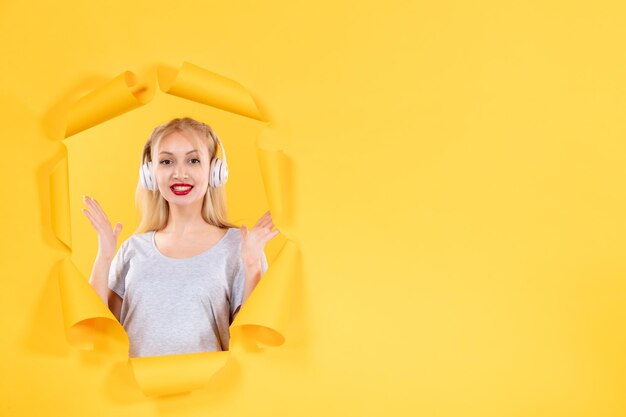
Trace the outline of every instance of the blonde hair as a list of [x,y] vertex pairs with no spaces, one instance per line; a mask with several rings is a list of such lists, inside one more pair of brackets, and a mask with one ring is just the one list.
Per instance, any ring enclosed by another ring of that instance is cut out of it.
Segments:
[[[142,163],[152,161],[152,152],[158,145],[161,139],[174,132],[190,133],[206,145],[210,161],[217,155],[217,143],[216,136],[211,127],[204,123],[186,117],[184,118],[176,118],[155,128],[144,146],[142,157]],[[134,233],[142,233],[155,230],[161,230],[166,226],[169,215],[169,204],[158,190],[151,191],[144,188],[139,180],[136,190],[135,202],[141,213],[140,223]],[[204,198],[201,213],[204,220],[208,223],[221,228],[236,227],[227,221],[227,212],[225,191],[224,187],[209,187]]]

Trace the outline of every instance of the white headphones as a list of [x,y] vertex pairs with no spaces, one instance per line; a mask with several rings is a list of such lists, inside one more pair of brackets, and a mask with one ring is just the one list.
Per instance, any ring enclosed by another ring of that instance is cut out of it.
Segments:
[[[228,176],[228,169],[225,152],[224,148],[219,138],[209,129],[209,134],[219,145],[222,151],[223,160],[217,156],[217,152],[211,161],[209,177],[209,186],[214,188],[222,186],[227,182]],[[151,191],[157,191],[158,187],[152,175],[152,161],[147,161],[147,157],[150,155],[151,147],[147,144],[144,148],[140,170],[140,182],[143,187]]]

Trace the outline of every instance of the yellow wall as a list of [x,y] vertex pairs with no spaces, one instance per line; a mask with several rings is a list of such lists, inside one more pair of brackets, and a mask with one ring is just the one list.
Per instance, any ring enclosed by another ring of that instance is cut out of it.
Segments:
[[[526,416],[620,416],[626,414],[625,348],[626,288],[624,261],[626,153],[625,6],[619,1],[577,2],[332,1],[312,2],[109,1],[101,4],[71,0],[64,2],[5,2],[0,6],[2,139],[2,318],[0,415],[239,416],[315,415]],[[297,306],[284,346],[240,355],[206,387],[189,394],[156,399],[143,397],[125,365],[108,357],[77,350],[66,342],[55,266],[70,253],[51,230],[49,174],[63,152],[63,144],[51,134],[76,97],[126,70],[146,75],[157,65],[179,66],[185,60],[240,82],[250,91],[293,164],[293,234],[300,246],[304,271]]]

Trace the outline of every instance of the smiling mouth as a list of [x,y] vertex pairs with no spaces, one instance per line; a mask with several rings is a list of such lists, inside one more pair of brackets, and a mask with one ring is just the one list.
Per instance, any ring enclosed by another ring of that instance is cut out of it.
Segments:
[[183,185],[175,184],[170,187],[170,188],[175,195],[185,195],[189,193],[193,187],[194,186],[188,185]]

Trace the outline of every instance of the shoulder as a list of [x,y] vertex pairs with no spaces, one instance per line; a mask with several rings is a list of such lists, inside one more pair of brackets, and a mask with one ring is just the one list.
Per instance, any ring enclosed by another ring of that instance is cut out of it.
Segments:
[[239,254],[242,240],[241,231],[238,227],[228,227],[226,232],[222,239],[218,244],[221,248],[221,250],[231,254]]
[[120,246],[120,250],[126,251],[138,248],[146,248],[152,246],[152,238],[155,231],[147,231],[149,232],[134,234],[128,237]]
[[131,235],[128,239],[126,239],[124,243],[129,244],[127,245],[139,244],[147,242],[151,242],[152,237],[154,233],[154,231],[150,231],[143,233],[139,233]]
[[238,244],[241,242],[242,238],[241,233],[241,229],[236,227],[229,227],[226,232],[224,239],[229,242]]

